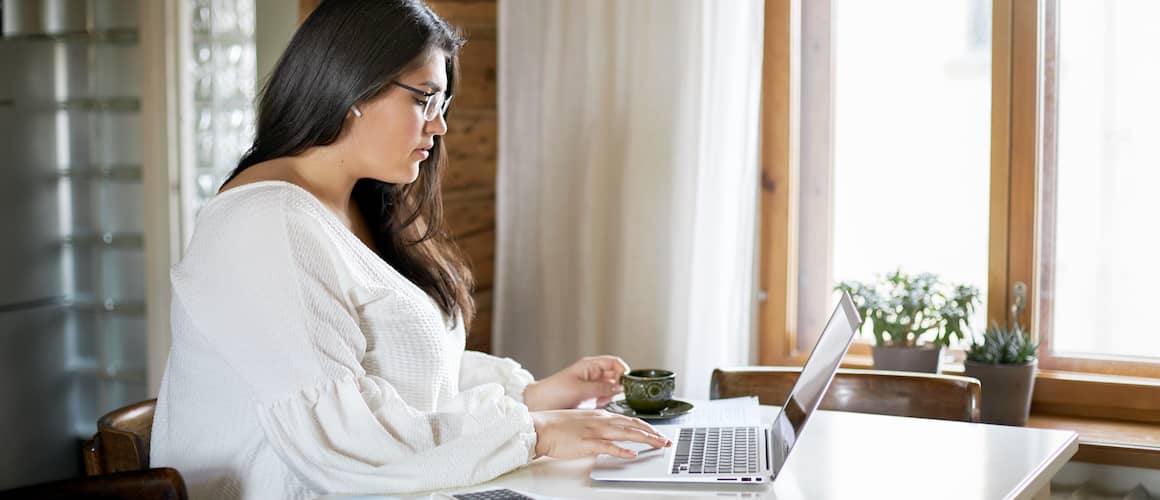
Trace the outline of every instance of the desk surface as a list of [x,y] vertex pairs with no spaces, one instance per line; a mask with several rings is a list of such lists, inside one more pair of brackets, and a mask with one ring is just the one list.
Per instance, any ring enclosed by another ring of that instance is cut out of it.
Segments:
[[[810,422],[778,478],[772,485],[612,485],[592,482],[589,478],[593,458],[569,460],[542,459],[493,481],[455,492],[509,488],[538,497],[555,498],[668,498],[681,497],[811,499],[885,498],[944,499],[1021,499],[1034,497],[1049,486],[1050,479],[1078,449],[1076,432],[1034,429],[840,412],[818,411]],[[771,419],[777,407],[762,407],[763,418]]]

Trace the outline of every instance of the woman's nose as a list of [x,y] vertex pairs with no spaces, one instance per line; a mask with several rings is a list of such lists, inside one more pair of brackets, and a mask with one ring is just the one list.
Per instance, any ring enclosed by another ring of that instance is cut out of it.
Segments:
[[433,120],[427,122],[425,128],[427,133],[434,135],[444,135],[447,131],[447,124],[443,114],[439,113]]

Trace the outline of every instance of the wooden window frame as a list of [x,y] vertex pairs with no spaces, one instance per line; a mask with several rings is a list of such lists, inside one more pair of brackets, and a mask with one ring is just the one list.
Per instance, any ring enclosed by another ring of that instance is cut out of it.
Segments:
[[[1037,193],[1040,197],[1033,209],[1038,210],[1039,226],[1037,232],[1039,239],[1038,255],[1054,253],[1055,212],[1048,207],[1055,207],[1056,194],[1054,190],[1057,168],[1056,146],[1058,125],[1058,117],[1054,112],[1058,99],[1057,56],[1059,43],[1058,20],[1058,0],[1046,0],[1041,25],[1043,34],[1041,38],[1042,48],[1042,126],[1041,146],[1036,146],[1041,155]],[[1123,375],[1152,378],[1160,378],[1160,364],[1113,357],[1102,358],[1054,355],[1052,348],[1052,301],[1049,294],[1041,294],[1035,303],[1039,310],[1035,317],[1040,323],[1032,330],[1039,333],[1041,344],[1039,365],[1046,369],[1115,375]],[[1039,274],[1035,291],[1050,290],[1053,286],[1052,268],[1042,263],[1036,270]],[[1016,187],[1021,197],[1026,197],[1026,191],[1037,186],[1021,185]],[[1036,201],[1033,194],[1029,200]],[[1033,265],[1029,262],[1022,265]]]
[[298,0],[298,24],[301,25],[313,10],[320,4],[322,0]]
[[[988,318],[1008,318],[1013,285],[1018,281],[1028,285],[1026,306],[1017,318],[1043,342],[1033,401],[1033,413],[1126,420],[1160,423],[1160,364],[1056,357],[1050,354],[1050,326],[1036,319],[1051,306],[1040,298],[1040,280],[1051,275],[1036,267],[1040,245],[1052,235],[1044,232],[1054,221],[1040,219],[1040,183],[1044,161],[1054,162],[1054,152],[1044,147],[1044,134],[1055,134],[1053,115],[1044,120],[1044,107],[1055,103],[1054,57],[1057,37],[1055,21],[1059,0],[992,0],[992,108],[990,234],[988,276]],[[766,0],[761,122],[761,218],[758,327],[758,362],[764,365],[801,365],[807,355],[798,337],[799,201],[801,155],[813,154],[810,145],[802,145],[801,86],[802,0]],[[853,347],[842,365],[850,367],[870,366],[869,345],[861,342]],[[945,367],[946,373],[961,373],[961,366]]]

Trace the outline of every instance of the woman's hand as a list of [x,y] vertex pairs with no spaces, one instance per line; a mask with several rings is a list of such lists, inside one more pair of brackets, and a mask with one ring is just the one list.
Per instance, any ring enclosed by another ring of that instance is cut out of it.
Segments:
[[606,454],[623,458],[634,458],[638,453],[617,445],[612,441],[629,441],[642,443],[658,448],[671,446],[671,442],[646,423],[639,419],[616,415],[600,410],[557,410],[553,411],[540,411],[531,413],[537,436],[535,451],[536,457],[546,456],[564,459]]
[[623,387],[619,383],[619,377],[628,371],[628,366],[621,358],[614,356],[596,356],[584,358],[552,376],[528,385],[524,393],[524,402],[531,411],[577,408],[584,401],[595,399],[597,408],[601,408],[609,402],[613,396],[623,391]]

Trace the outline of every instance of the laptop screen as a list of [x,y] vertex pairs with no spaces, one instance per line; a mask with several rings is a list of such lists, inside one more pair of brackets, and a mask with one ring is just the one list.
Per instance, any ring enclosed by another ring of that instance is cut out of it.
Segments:
[[853,339],[854,335],[862,321],[849,295],[843,293],[792,389],[789,396],[771,426],[772,433],[770,461],[775,477],[784,464],[810,416],[819,405]]

